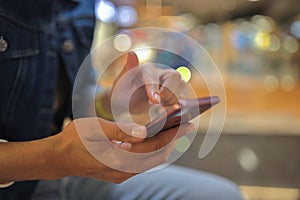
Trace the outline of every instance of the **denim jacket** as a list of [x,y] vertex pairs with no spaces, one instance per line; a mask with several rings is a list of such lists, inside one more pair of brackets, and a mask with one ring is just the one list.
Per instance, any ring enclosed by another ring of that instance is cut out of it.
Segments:
[[[63,65],[71,85],[72,86],[78,69],[83,60],[89,52],[92,41],[95,22],[94,13],[94,0],[0,0],[0,138],[10,141],[26,141],[45,137],[51,134],[50,127],[53,120],[53,106],[59,65]],[[6,200],[11,199],[29,199],[37,182],[35,181],[25,181],[16,183],[8,188],[0,189],[0,199]],[[61,120],[65,116],[71,114],[71,109],[67,109],[61,115]],[[71,107],[71,102],[69,102],[69,108]]]

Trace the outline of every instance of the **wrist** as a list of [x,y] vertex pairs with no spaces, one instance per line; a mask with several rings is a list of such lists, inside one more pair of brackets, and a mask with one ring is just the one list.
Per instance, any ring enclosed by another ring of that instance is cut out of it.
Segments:
[[[0,183],[0,188],[5,188],[10,186],[14,184],[14,181],[10,182]],[[0,139],[0,142],[8,142],[6,140]]]
[[50,175],[50,179],[54,179],[63,177],[68,176],[76,175],[76,173],[72,172],[75,170],[73,165],[73,168],[70,163],[72,159],[72,145],[72,138],[68,138],[66,137],[61,133],[51,137],[51,143],[50,141],[51,147],[50,154],[52,154],[48,156],[48,158],[47,162],[49,167],[50,165],[54,172],[52,178]]
[[[63,143],[61,141],[59,135],[55,135],[50,137],[42,139],[38,141],[36,141],[40,143],[37,145],[41,146],[39,153],[40,159],[36,161],[37,171],[34,173],[41,176],[36,177],[36,179],[43,180],[52,180],[64,177],[69,175],[65,169],[64,164],[67,160],[63,160],[64,152],[65,148]],[[39,169],[42,170],[38,173]]]
[[58,159],[55,159],[55,167],[59,173],[59,176],[63,177],[68,176],[84,176],[90,172],[98,169],[93,167],[96,166],[92,163],[98,162],[90,154],[83,144],[76,130],[75,123],[71,121],[71,124],[66,127],[62,132],[57,135],[53,137],[53,143],[55,147],[53,150],[54,151],[53,155]]

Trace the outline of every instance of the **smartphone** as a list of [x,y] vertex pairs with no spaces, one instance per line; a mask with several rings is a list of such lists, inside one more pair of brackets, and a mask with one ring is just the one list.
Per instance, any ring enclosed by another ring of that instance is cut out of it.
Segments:
[[161,115],[146,125],[148,136],[149,137],[151,137],[157,134],[162,131],[175,127],[179,125],[187,122],[196,117],[210,108],[215,105],[219,103],[220,101],[219,97],[215,96],[212,96],[208,97],[192,99],[183,99],[179,100],[179,104],[176,104],[167,108],[165,112]]

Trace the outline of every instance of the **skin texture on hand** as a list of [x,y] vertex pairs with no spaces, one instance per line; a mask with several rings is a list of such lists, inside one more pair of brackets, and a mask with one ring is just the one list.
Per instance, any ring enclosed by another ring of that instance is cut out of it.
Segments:
[[[171,129],[155,137],[147,139],[134,137],[127,134],[120,130],[116,124],[99,118],[85,118],[72,121],[62,132],[54,136],[38,140],[27,142],[9,142],[0,144],[0,183],[6,183],[12,181],[32,180],[43,179],[50,180],[60,178],[66,176],[82,176],[94,178],[117,183],[121,183],[139,172],[133,172],[123,171],[110,166],[112,161],[115,166],[130,168],[141,162],[146,161],[146,164],[142,166],[143,171],[149,169],[165,161],[171,150],[171,146],[175,144],[176,138],[185,134],[194,127],[188,124],[177,134],[178,128]],[[150,154],[140,156],[136,159],[128,160],[119,157],[114,154],[114,149],[140,154],[141,153],[150,152]],[[91,124],[96,121],[106,133],[101,135]],[[117,145],[111,141],[115,139],[121,141],[131,142],[131,145],[127,146]],[[105,164],[99,160],[97,156],[93,155],[93,151],[108,158]],[[86,132],[82,137],[78,131],[78,127],[84,128]],[[127,125],[128,129],[131,130],[136,126]],[[166,145],[170,147],[163,149]],[[161,152],[157,153],[160,148]]]
[[[144,137],[138,138],[133,137],[119,129],[117,124],[98,118],[85,118],[74,121],[66,127],[66,128],[59,136],[64,148],[63,152],[69,152],[68,154],[64,153],[65,158],[62,159],[69,164],[67,166],[68,171],[73,169],[72,174],[96,178],[103,180],[115,182],[119,183],[139,173],[143,172],[163,163],[168,159],[169,155],[173,150],[177,139],[190,131],[194,130],[194,126],[190,124],[186,124],[169,130],[150,138],[145,139]],[[122,146],[122,144],[116,144],[111,140],[125,141],[131,145]],[[131,130],[136,126],[134,125],[127,124],[128,130]],[[98,124],[104,132],[99,129]],[[81,132],[86,130],[85,134]]]
[[[174,148],[177,139],[190,131],[194,130],[194,126],[187,123],[160,133],[150,138],[146,138],[146,128],[135,123],[123,123],[120,121],[112,122],[99,118],[93,117],[91,118],[81,118],[73,121],[60,133],[54,136],[29,142],[9,142],[4,144],[0,144],[0,183],[4,183],[14,181],[44,179],[55,179],[66,176],[81,176],[90,177],[112,182],[119,183],[139,173],[141,173],[165,162]],[[115,82],[112,92],[108,94],[110,101],[120,105],[124,104],[124,99],[128,98],[128,105],[133,113],[140,114],[144,112],[148,113],[153,104],[171,105],[177,102],[181,92],[185,86],[179,74],[174,70],[167,70],[159,68],[151,64],[146,64],[142,66],[138,67],[138,60],[136,54],[130,52],[127,56],[127,62],[123,70]],[[117,94],[117,98],[114,98],[114,94]]]
[[[150,108],[153,104],[161,104],[162,106],[166,106],[178,103],[178,100],[184,90],[186,83],[181,78],[180,74],[176,70],[170,69],[164,69],[156,65],[148,63],[139,66],[139,62],[137,56],[134,52],[127,53],[127,60],[123,69],[114,81],[111,91],[107,93],[108,98],[104,96],[102,105],[104,106],[107,112],[112,113],[112,102],[117,107],[118,113],[123,112],[127,113],[127,111],[134,115],[140,115],[144,112],[148,112]],[[123,55],[120,59],[124,60]]]
[[127,62],[125,66],[119,76],[116,80],[113,89],[114,90],[117,82],[127,73],[130,73],[130,70],[136,69],[131,76],[132,78],[131,82],[134,84],[136,80],[142,82],[145,91],[150,102],[155,104],[160,103],[164,105],[170,105],[178,102],[176,99],[184,89],[186,83],[181,79],[181,75],[175,70],[171,69],[163,69],[153,64],[147,63],[142,65],[138,67],[139,63],[137,56],[134,52],[129,52],[127,56]]

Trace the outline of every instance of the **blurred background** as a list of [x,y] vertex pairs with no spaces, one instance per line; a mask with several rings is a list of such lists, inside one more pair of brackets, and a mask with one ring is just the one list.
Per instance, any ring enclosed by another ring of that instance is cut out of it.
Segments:
[[[265,199],[300,200],[300,194],[300,97],[300,52],[299,48],[300,32],[300,0],[184,0],[98,0],[96,8],[97,18],[94,46],[99,44],[109,37],[114,36],[114,46],[118,51],[125,52],[131,47],[131,38],[142,40],[147,37],[147,32],[135,31],[133,35],[124,34],[124,30],[146,27],[159,27],[171,29],[187,35],[202,45],[208,52],[218,67],[222,75],[225,86],[227,97],[226,105],[227,109],[226,121],[221,138],[211,153],[205,159],[198,159],[198,152],[204,136],[200,133],[208,127],[203,126],[192,144],[187,140],[182,140],[181,148],[186,149],[190,147],[182,157],[178,160],[177,164],[211,172],[231,179],[239,185],[247,199]],[[202,97],[206,94],[205,84],[199,84],[200,78],[193,71],[186,60],[176,59],[166,52],[152,52],[148,49],[137,52],[141,63],[150,60],[168,61],[168,65],[179,71],[185,79],[194,86]],[[111,77],[116,75],[119,69],[110,69],[108,75],[101,80],[104,86],[110,86]],[[175,40],[177,46],[184,46],[179,40]],[[183,47],[182,51],[189,51]]]

